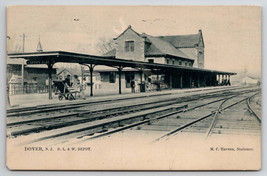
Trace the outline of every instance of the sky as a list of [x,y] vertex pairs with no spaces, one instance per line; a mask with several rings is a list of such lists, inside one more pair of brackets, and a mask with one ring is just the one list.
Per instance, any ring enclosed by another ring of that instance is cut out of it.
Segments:
[[7,34],[10,38],[7,45],[9,52],[22,51],[22,35],[25,34],[25,52],[31,52],[36,51],[39,36],[44,51],[53,51],[58,50],[99,55],[99,50],[96,45],[102,40],[109,40],[116,37],[130,25],[136,32],[140,33],[144,32],[150,35],[156,36],[163,35],[173,35],[196,34],[200,28],[203,34],[205,46],[205,68],[226,71],[242,71],[246,69],[248,73],[259,76],[261,72],[261,9],[256,6],[133,6],[129,7],[125,6],[9,6],[7,12]]

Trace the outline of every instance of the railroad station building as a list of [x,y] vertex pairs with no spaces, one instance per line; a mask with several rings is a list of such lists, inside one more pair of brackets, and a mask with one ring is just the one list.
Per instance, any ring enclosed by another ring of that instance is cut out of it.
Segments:
[[[49,84],[49,99],[52,99],[52,79],[53,67],[55,63],[73,63],[80,64],[88,68],[87,73],[89,79],[90,95],[93,96],[94,89],[110,90],[114,90],[122,93],[131,92],[131,82],[135,82],[135,88],[136,92],[140,92],[176,88],[187,88],[211,86],[226,85],[230,85],[230,76],[237,74],[232,72],[204,69],[204,52],[205,46],[202,31],[200,30],[195,34],[185,35],[163,36],[152,36],[144,33],[140,34],[134,31],[130,25],[127,29],[114,39],[115,45],[114,49],[100,56],[61,51],[42,51],[27,53],[8,53],[10,59],[22,58],[27,60],[27,64],[42,64],[47,65]],[[99,70],[94,66],[104,66],[110,68]],[[95,88],[96,80],[99,85]]]
[[[197,34],[184,35],[162,36],[152,36],[145,33],[139,34],[130,26],[119,35],[115,39],[114,37],[115,48],[104,54],[103,56],[115,59],[118,58],[128,60],[162,64],[196,68],[204,68],[204,42],[202,32],[200,29]],[[145,91],[157,90],[157,84],[160,83],[160,89],[207,86],[204,84],[198,85],[196,81],[192,80],[192,82],[185,77],[184,82],[179,74],[177,74],[170,81],[170,74],[168,73],[157,70],[143,70],[141,74],[139,69],[124,69],[122,73],[122,90],[125,92],[130,92],[130,84],[131,80],[134,80],[136,84],[135,88],[137,92],[141,91],[140,86],[142,82],[146,84]],[[105,70],[99,70],[101,77],[101,89],[118,89],[116,82],[118,82],[117,69],[109,69]],[[217,79],[214,75],[212,79]],[[142,76],[144,79],[141,83]]]
[[114,39],[115,43],[115,48],[104,55],[105,56],[124,59],[137,61],[141,61],[155,63],[184,66],[187,67],[204,68],[204,42],[201,29],[197,34],[185,35],[163,36],[152,36],[145,33],[140,34],[133,30],[130,25],[124,32]]

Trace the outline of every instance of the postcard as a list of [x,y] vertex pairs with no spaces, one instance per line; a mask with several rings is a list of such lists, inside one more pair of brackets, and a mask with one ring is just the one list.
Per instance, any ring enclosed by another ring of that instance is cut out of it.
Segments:
[[191,170],[261,170],[261,96],[261,7],[257,6],[40,6],[32,6],[20,5],[7,7],[7,31],[6,42],[7,46],[6,93],[6,165],[11,170]]

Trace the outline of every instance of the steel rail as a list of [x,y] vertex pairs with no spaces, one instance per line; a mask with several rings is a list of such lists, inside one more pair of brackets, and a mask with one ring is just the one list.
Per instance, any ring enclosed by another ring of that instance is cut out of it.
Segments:
[[[143,122],[145,123],[140,122],[140,121],[135,124],[130,124],[120,129],[122,130],[117,129],[107,132],[106,134],[102,133],[100,135],[102,136],[98,136],[100,137],[114,133],[130,128],[134,126],[137,126],[142,124],[151,122],[151,121],[163,118],[165,118],[171,115],[177,114],[183,112],[192,110],[200,107],[203,106],[216,102],[224,100],[226,98],[221,98],[223,99],[215,100],[215,101],[200,105],[194,107],[189,109],[183,110],[181,110],[177,112],[172,112],[170,115],[169,113],[164,115],[162,115],[153,119],[154,118],[148,119],[146,119],[148,120]],[[78,129],[75,131],[70,131],[66,132],[63,134],[54,135],[45,137],[40,139],[35,140],[34,142],[43,140],[48,139],[54,138],[60,136],[62,136],[74,133],[83,131],[84,130],[88,130],[89,128],[90,127],[86,128],[86,127],[83,129]],[[239,91],[238,95],[242,94]],[[93,139],[98,137],[94,136]],[[103,124],[103,128],[105,125],[107,124]],[[132,117],[130,118],[134,118],[136,117]],[[126,119],[122,119],[122,121],[124,120]],[[245,92],[244,90],[243,94]],[[98,126],[99,127],[102,125]],[[110,128],[112,128],[111,126]]]
[[[31,115],[35,113],[43,113],[60,110],[69,109],[73,109],[86,106],[92,104],[97,104],[109,102],[118,101],[128,100],[132,99],[141,98],[153,97],[160,96],[164,96],[174,94],[172,93],[163,93],[163,94],[143,95],[132,97],[116,98],[103,100],[87,101],[64,104],[63,103],[48,105],[40,105],[33,107],[22,107],[10,109],[7,109],[6,113],[7,117],[18,116],[27,115]],[[208,92],[207,94],[210,93],[214,93],[230,91],[236,90],[241,88],[240,87],[236,87],[232,88],[233,87],[225,89],[226,88],[217,88],[220,89],[212,92]],[[203,91],[209,91],[214,89],[206,89],[204,90],[200,90]],[[195,92],[196,90],[194,91],[186,91],[185,93]],[[252,88],[250,87],[246,87],[243,89],[248,88]]]
[[157,120],[164,118],[168,118],[170,116],[174,115],[188,111],[190,111],[198,108],[201,107],[218,102],[223,100],[226,98],[223,98],[221,99],[209,102],[204,104],[198,105],[194,107],[185,109],[186,110],[181,110],[174,112],[173,112],[156,117],[152,118],[139,122],[134,123],[129,125],[114,129],[115,130],[108,131],[95,136],[93,136],[84,140],[83,140],[79,142],[83,142],[89,140],[95,139],[109,135],[111,135],[111,134],[126,130],[131,128],[134,127]]
[[249,110],[254,116],[255,118],[256,116],[256,120],[260,123],[261,123],[261,119],[257,113],[256,114],[255,109],[254,111],[250,104],[251,98],[260,93],[260,92],[257,93],[248,98],[247,99],[247,105]]
[[[166,134],[158,138],[151,142],[153,143],[158,141],[162,139],[172,135],[190,126],[210,117],[215,114],[216,114],[216,117],[219,111],[218,109],[216,112],[212,112],[209,114],[192,121],[173,130],[172,130]],[[220,111],[223,111],[244,101],[248,98],[247,97],[243,99],[241,99],[241,100],[234,103],[232,103],[232,104],[220,109]],[[224,100],[219,106],[220,108],[224,102],[225,103],[228,100],[237,96],[231,96],[233,97],[229,97]],[[209,131],[213,131],[212,130],[214,126],[214,124],[210,125],[212,126],[210,130],[209,128]],[[208,132],[209,135],[208,136],[212,133],[210,132]],[[214,122],[216,122],[215,119]],[[241,93],[240,95],[242,95]]]
[[[119,127],[113,130],[105,132],[103,132],[100,134],[87,139],[82,141],[84,141],[94,139],[102,137],[118,132],[134,127],[140,125],[154,121],[160,119],[168,117],[172,115],[178,114],[183,112],[192,110],[210,104],[220,101],[221,101],[226,98],[224,98],[217,100],[213,101],[200,105],[184,110],[185,109],[181,110],[180,111],[181,107],[175,108],[179,111],[173,112],[171,112],[163,115],[159,115],[159,116],[147,119],[146,116],[149,115],[158,113],[156,112],[151,112],[147,114],[143,114],[142,117],[144,117],[144,119],[143,121],[139,121],[135,123],[130,124],[125,126]],[[55,135],[48,136],[37,139],[30,142],[25,143],[25,144],[29,144],[58,137],[64,136],[79,132],[88,130],[92,130],[93,128],[97,128],[101,126],[102,126],[103,129],[107,123],[99,125],[98,125],[92,128],[93,127],[88,127],[81,129],[70,131]],[[132,118],[136,118],[140,116],[141,117],[139,114],[138,116],[130,117]],[[124,121],[126,119],[121,119],[121,121]],[[186,105],[184,105],[184,107],[189,107]],[[79,137],[81,136],[77,136],[75,137]],[[160,110],[159,113],[161,112]],[[65,141],[65,136],[64,139]]]
[[[78,112],[74,112],[66,114],[49,116],[47,117],[43,117],[36,119],[30,119],[22,120],[7,122],[6,126],[12,126],[17,125],[30,123],[43,121],[59,119],[60,118],[64,118],[77,116],[81,117],[88,114],[89,115],[93,115],[100,114],[103,116],[108,116],[116,114],[116,112],[118,113],[123,113],[128,111],[132,111],[132,109],[136,108],[141,106],[138,110],[145,110],[146,108],[142,106],[151,105],[155,105],[154,108],[158,107],[160,107],[155,104],[165,103],[165,105],[169,105],[168,102],[171,103],[182,103],[182,99],[184,103],[185,102],[193,101],[199,98],[210,98],[208,97],[203,95],[201,96],[191,96],[186,99],[181,98],[183,97],[172,98],[168,98],[163,100],[157,101],[154,100],[150,102],[136,104],[132,105],[116,107],[112,108],[107,108],[99,110],[87,110]],[[117,111],[119,110],[123,108],[125,109],[124,111],[122,110],[119,112]],[[106,114],[102,114],[106,112],[109,112]],[[217,94],[217,96],[220,96],[220,94]]]
[[69,109],[69,108],[73,109],[86,106],[92,104],[97,104],[110,102],[115,101],[132,100],[130,99],[143,98],[151,97],[162,96],[171,95],[171,93],[164,93],[166,94],[152,95],[143,96],[133,97],[119,98],[103,100],[90,101],[82,102],[78,102],[67,104],[61,104],[46,105],[42,105],[35,107],[30,107],[11,109],[7,110],[7,117],[10,117],[20,115],[18,116],[25,115],[30,115],[34,113],[43,113],[60,110]]
[[[40,131],[53,129],[66,126],[68,125],[82,123],[94,120],[102,119],[102,117],[103,117],[130,112],[135,110],[143,110],[155,108],[163,106],[172,105],[170,104],[181,103],[182,99],[183,101],[184,102],[188,102],[196,100],[200,98],[209,98],[209,95],[210,96],[214,97],[214,94],[204,94],[200,96],[198,95],[191,96],[185,99],[181,97],[174,98],[161,100],[162,101],[153,101],[145,103],[131,105],[123,107],[121,107],[109,108],[100,110],[92,111],[92,110],[80,112],[76,112],[65,114],[47,117],[36,119],[32,119],[20,120],[11,122],[7,122],[7,126],[9,127],[17,125],[21,125],[26,124],[39,122],[43,121],[47,122],[49,120],[53,120],[62,118],[73,117],[77,116],[81,117],[88,114],[89,115],[96,116],[96,117],[85,119],[77,120],[77,122],[73,121],[65,124],[45,125],[40,127],[36,127],[36,129],[32,130],[21,130],[21,132],[17,132],[10,134],[13,135],[19,135],[28,133],[33,132],[40,132]],[[142,106],[152,105],[153,104],[154,106],[147,108]],[[121,109],[122,108],[126,108],[125,110],[117,111]],[[221,96],[221,94],[216,94],[215,96]],[[161,105],[157,105],[161,103],[165,103]],[[106,112],[108,113],[104,114],[102,114]],[[140,107],[142,108],[137,108]]]
[[[224,108],[221,108],[222,106],[227,100],[223,102],[222,103],[218,108],[216,111],[216,113],[214,115],[212,123],[210,126],[210,127],[206,135],[206,137],[209,137],[211,135],[214,128],[216,124],[218,117],[218,113],[219,113],[224,110],[229,108],[244,101],[246,101],[249,108],[250,110],[249,102],[248,102],[251,98],[261,92],[258,92],[254,94],[249,97],[247,97],[239,101],[228,106]],[[255,114],[253,110],[251,110],[251,111],[257,119],[258,121],[259,119],[259,117]]]
[[[12,132],[10,132],[11,137],[12,136],[15,136],[32,133],[34,132],[38,132],[46,130],[50,130],[78,124],[99,120],[106,118],[107,115],[112,116],[110,115],[114,115],[119,116],[117,115],[128,113],[128,114],[134,111],[138,111],[151,109],[163,107],[172,105],[177,103],[177,101],[175,100],[170,100],[170,102],[167,102],[163,104],[161,103],[162,104],[159,103],[155,104],[155,102],[147,104],[143,104],[127,107],[123,107],[126,108],[135,108],[133,109],[126,109],[119,112],[115,110],[113,112],[109,112],[106,114],[97,114],[96,112],[92,118],[88,118],[77,120],[72,121],[68,122],[64,122],[55,124],[47,125],[42,126],[24,130],[20,130]],[[15,124],[18,125],[27,124],[30,122],[36,122],[40,121],[40,119],[36,119],[36,121],[32,120],[31,121],[29,120],[25,122],[21,122],[11,123],[7,125],[10,126],[11,126]],[[52,119],[50,118],[49,120],[53,120],[57,118],[68,117],[66,116],[59,116],[61,117],[56,117]],[[154,104],[153,106],[147,107],[144,105],[151,105],[149,104]],[[48,120],[43,119],[41,120],[46,121]],[[117,108],[115,109],[119,109],[121,108]],[[101,112],[103,111],[98,111]]]
[[227,101],[232,98],[236,96],[234,96],[228,99],[226,99],[219,105],[214,114],[212,122],[206,134],[206,136],[209,136],[210,135],[212,131],[215,126],[217,120],[218,114],[219,113],[220,113],[222,105]]

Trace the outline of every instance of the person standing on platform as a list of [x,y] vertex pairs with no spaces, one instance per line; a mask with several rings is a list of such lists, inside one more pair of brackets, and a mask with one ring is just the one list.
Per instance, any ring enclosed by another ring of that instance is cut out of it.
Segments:
[[80,84],[80,94],[82,99],[85,100],[85,98],[86,100],[84,91],[85,89],[85,84]]
[[131,86],[131,92],[134,93],[135,93],[135,81],[133,79],[130,84]]
[[80,91],[80,82],[77,75],[74,75],[73,83],[72,84],[72,88],[78,91]]
[[70,75],[67,75],[67,76],[63,82],[65,82],[63,83],[69,87],[71,86],[70,77]]
[[77,75],[74,75],[74,79],[73,82],[72,87],[75,91],[79,92],[82,99],[85,99],[85,94],[84,94],[82,85],[81,85]]

